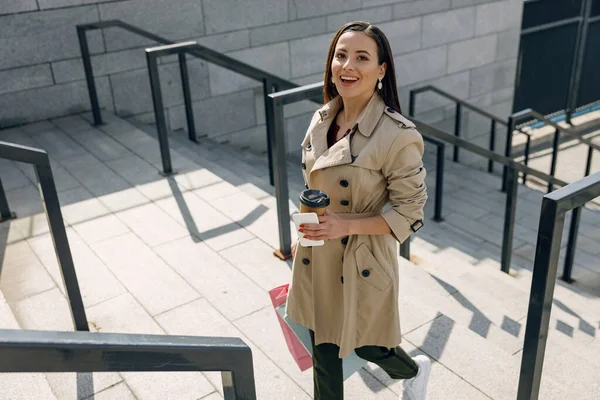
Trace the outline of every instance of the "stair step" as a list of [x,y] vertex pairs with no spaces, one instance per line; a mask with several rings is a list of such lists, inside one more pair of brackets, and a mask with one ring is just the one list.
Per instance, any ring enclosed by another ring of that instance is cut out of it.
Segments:
[[[57,398],[53,393],[44,373],[0,373],[0,398],[14,400],[27,400],[31,399],[50,400],[56,400]],[[0,329],[7,329],[16,330],[20,329],[19,325],[0,289]]]

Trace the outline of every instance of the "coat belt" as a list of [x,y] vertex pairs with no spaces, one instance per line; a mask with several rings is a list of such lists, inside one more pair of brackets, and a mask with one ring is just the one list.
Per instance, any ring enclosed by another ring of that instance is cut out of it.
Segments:
[[378,210],[380,211],[367,212],[363,213],[337,213],[341,218],[348,219],[354,219],[371,217],[375,216],[382,215],[382,210]]

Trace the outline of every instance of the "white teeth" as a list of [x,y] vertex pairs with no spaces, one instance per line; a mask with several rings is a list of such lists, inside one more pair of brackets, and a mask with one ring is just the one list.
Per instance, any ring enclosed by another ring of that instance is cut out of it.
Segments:
[[355,77],[351,77],[341,76],[341,79],[346,80],[350,80],[355,81],[359,79]]

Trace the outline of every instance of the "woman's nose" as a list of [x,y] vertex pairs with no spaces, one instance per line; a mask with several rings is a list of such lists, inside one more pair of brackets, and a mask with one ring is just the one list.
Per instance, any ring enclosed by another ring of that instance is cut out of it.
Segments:
[[352,61],[349,57],[344,64],[343,67],[343,68],[347,70],[353,70],[354,68],[354,66]]

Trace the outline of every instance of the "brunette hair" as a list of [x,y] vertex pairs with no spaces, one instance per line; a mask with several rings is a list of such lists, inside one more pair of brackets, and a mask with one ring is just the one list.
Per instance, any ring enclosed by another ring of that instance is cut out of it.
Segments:
[[325,70],[323,94],[325,103],[329,102],[339,94],[335,86],[331,80],[331,65],[335,52],[336,46],[341,35],[347,32],[352,31],[361,32],[370,37],[374,40],[377,46],[378,60],[379,65],[387,63],[386,73],[382,81],[382,88],[380,94],[386,105],[391,107],[401,113],[400,104],[397,89],[394,64],[391,49],[387,38],[383,32],[377,27],[366,22],[360,21],[354,21],[346,24],[339,29],[332,40],[329,48]]

